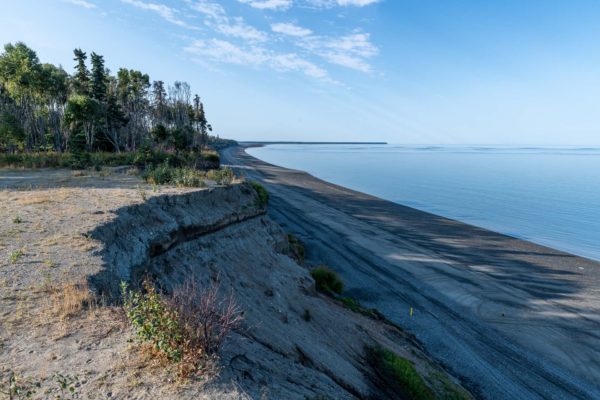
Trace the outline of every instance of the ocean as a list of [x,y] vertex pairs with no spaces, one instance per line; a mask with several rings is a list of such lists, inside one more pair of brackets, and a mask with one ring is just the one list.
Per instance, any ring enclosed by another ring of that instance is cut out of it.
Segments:
[[302,170],[324,180],[401,204],[593,259],[600,260],[600,147],[535,147],[362,145],[317,145],[280,144],[247,149],[248,153],[264,161],[283,167]]

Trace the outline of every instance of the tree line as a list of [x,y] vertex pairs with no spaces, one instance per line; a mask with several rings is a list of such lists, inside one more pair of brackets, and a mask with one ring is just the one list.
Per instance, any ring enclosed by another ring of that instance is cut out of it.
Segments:
[[54,151],[58,152],[101,151],[117,152],[126,151],[136,151],[145,146],[166,150],[200,150],[208,143],[208,134],[212,129],[206,118],[203,104],[198,95],[192,96],[189,84],[178,81],[167,87],[163,81],[151,81],[148,75],[136,70],[121,68],[114,77],[106,67],[104,57],[93,52],[89,56],[89,68],[87,53],[78,48],[74,50],[74,72],[70,75],[60,66],[40,62],[36,52],[23,43],[19,42],[15,44],[6,44],[0,58],[0,151],[8,152],[25,151]]

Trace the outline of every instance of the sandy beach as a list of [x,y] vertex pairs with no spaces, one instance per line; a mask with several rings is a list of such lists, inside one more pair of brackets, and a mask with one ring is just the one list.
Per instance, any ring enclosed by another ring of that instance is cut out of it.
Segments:
[[367,306],[377,308],[389,319],[416,336],[430,354],[464,379],[466,385],[484,399],[587,399],[600,398],[600,351],[597,345],[600,337],[600,263],[393,203],[322,181],[306,173],[270,165],[248,155],[241,146],[223,150],[223,161],[240,171],[248,178],[262,182],[271,194],[269,215],[288,231],[296,234],[306,246],[308,263],[327,264],[340,273],[346,284],[347,292]]

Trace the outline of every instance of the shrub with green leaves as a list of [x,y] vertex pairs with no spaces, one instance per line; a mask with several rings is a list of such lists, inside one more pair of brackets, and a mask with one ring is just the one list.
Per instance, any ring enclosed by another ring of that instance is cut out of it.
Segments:
[[215,181],[218,185],[228,185],[232,183],[235,177],[234,173],[232,169],[227,167],[208,171],[206,175],[208,179]]
[[135,328],[138,338],[143,342],[149,343],[158,351],[162,353],[169,359],[173,361],[177,361],[181,360],[182,354],[182,333],[178,321],[176,313],[167,305],[149,282],[144,282],[145,293],[128,290],[127,283],[121,283],[121,289],[124,307],[126,311],[128,319]]
[[336,272],[325,266],[319,266],[311,271],[311,275],[315,281],[317,289],[322,292],[330,294],[333,293],[340,294],[343,290],[344,285],[342,281]]
[[250,181],[251,186],[252,186],[257,193],[258,197],[257,204],[257,206],[262,208],[267,206],[269,201],[269,194],[267,190],[259,183],[255,181]]
[[366,357],[368,362],[377,378],[381,380],[385,389],[391,397],[400,398],[408,398],[416,400],[434,400],[436,397],[433,392],[425,383],[423,379],[417,371],[412,362],[399,356],[393,352],[380,346],[366,347]]

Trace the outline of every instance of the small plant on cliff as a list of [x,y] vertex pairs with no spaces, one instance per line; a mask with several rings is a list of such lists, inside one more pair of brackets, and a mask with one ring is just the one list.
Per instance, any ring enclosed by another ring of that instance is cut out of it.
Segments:
[[0,395],[4,395],[6,399],[14,400],[29,399],[33,397],[41,386],[41,382],[22,377],[16,374],[11,370],[6,371],[0,370]]
[[267,190],[259,183],[255,181],[251,181],[249,182],[256,192],[257,192],[258,196],[257,204],[256,205],[261,208],[267,206],[269,201],[269,194]]
[[366,359],[376,377],[381,381],[381,385],[390,396],[394,398],[408,398],[418,400],[434,400],[436,397],[432,391],[426,384],[415,368],[412,362],[399,356],[393,352],[380,346],[366,347]]
[[24,254],[23,250],[17,250],[15,251],[14,251],[9,254],[9,258],[11,262],[13,264],[17,262]]
[[311,271],[311,275],[315,281],[317,289],[322,292],[330,294],[333,293],[339,294],[342,292],[344,285],[342,281],[339,277],[337,273],[325,266],[319,266]]
[[232,297],[220,297],[218,286],[213,285],[205,289],[200,287],[192,279],[174,290],[172,295],[168,296],[159,295],[149,281],[144,282],[145,293],[137,292],[129,290],[126,283],[121,283],[121,288],[124,306],[131,324],[135,327],[138,336],[142,342],[150,343],[154,349],[169,360],[178,364],[179,376],[186,377],[198,373],[207,360],[218,353],[224,340],[242,322],[242,313]]
[[298,264],[303,265],[305,258],[305,248],[297,237],[292,234],[288,233],[287,235],[289,246],[289,256],[295,260]]
[[129,320],[134,327],[139,339],[143,342],[149,343],[160,353],[166,356],[169,360],[176,361],[180,361],[182,356],[181,346],[182,338],[182,333],[180,329],[175,311],[170,308],[156,291],[154,287],[147,279],[144,283],[145,293],[128,290],[127,283],[121,283],[121,288],[124,306]]

